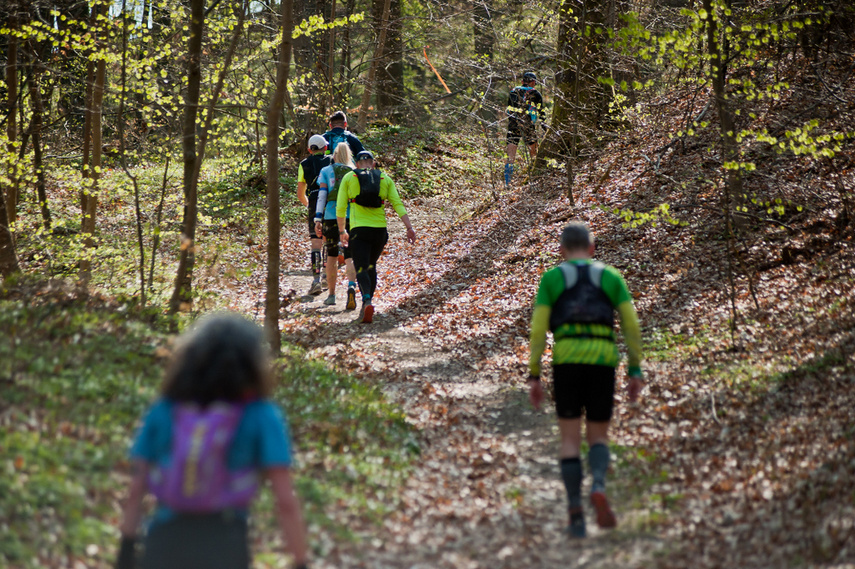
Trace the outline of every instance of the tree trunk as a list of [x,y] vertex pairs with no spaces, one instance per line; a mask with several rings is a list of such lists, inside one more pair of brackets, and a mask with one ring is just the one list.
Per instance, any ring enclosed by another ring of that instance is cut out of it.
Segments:
[[267,156],[266,177],[268,208],[268,245],[267,249],[268,259],[265,306],[265,331],[273,353],[278,355],[281,347],[281,340],[278,326],[280,309],[279,292],[280,260],[280,224],[279,197],[280,193],[279,174],[279,118],[282,114],[289,75],[292,45],[293,17],[293,0],[282,0],[281,13],[281,32],[282,36],[277,67],[276,86],[270,102],[267,115],[266,152]]
[[[8,188],[0,187],[0,274],[5,278],[19,270],[13,232],[10,229],[10,210],[14,215],[14,208],[7,208],[7,190],[12,194],[11,188],[14,184],[14,179]],[[16,63],[15,58],[17,39],[10,34],[7,46],[7,63],[6,67],[7,93],[7,110],[9,114],[7,121],[7,136],[11,133],[9,137],[9,145],[8,152],[13,153],[14,149],[13,142],[15,138],[16,130],[13,126],[15,119],[15,107],[17,80],[15,71]],[[10,27],[14,27],[14,14],[10,19]]]
[[[311,123],[312,127],[323,124],[323,118],[328,116],[328,106],[333,87],[331,80],[331,72],[333,68],[330,64],[330,57],[334,50],[333,38],[332,34],[334,30],[332,27],[329,31],[320,30],[312,35],[314,50],[316,55],[315,62],[315,87],[314,92],[310,94],[311,107],[315,112]],[[330,23],[334,18],[332,11],[336,0],[318,0],[317,14],[323,16],[325,22]]]
[[204,26],[204,0],[190,0],[191,18],[189,29],[187,68],[188,83],[185,98],[184,118],[182,131],[183,137],[183,180],[185,204],[181,228],[181,240],[178,266],[174,288],[170,303],[170,314],[174,314],[180,310],[189,307],[192,302],[192,278],[195,261],[195,238],[197,219],[197,191],[194,175],[197,164],[196,139],[196,128],[201,81],[201,55]]
[[[81,55],[72,51],[61,52],[58,63],[59,71],[57,80],[58,88],[58,109],[60,114],[64,114],[67,127],[71,130],[76,130],[85,119],[89,103],[85,94],[94,79],[94,70],[88,79],[84,76],[85,70],[91,62],[86,61],[85,54]],[[56,17],[54,22],[60,33],[85,34],[84,24],[90,15],[95,9],[90,10],[88,2],[55,2],[51,5],[56,8],[63,17]],[[47,16],[46,9],[41,16]],[[90,23],[90,30],[94,25]],[[47,98],[48,105],[51,99]]]
[[[325,66],[324,58],[321,46],[323,42],[317,39],[325,34],[319,30],[308,36],[304,34],[293,40],[293,57],[296,76],[304,80],[297,83],[301,85],[295,102],[296,116],[297,122],[294,126],[295,131],[304,135],[306,141],[317,118],[311,110],[316,107],[316,97],[322,93],[322,83],[318,81],[319,70]],[[298,6],[297,13],[295,19],[299,22],[323,12],[324,0],[303,0]],[[307,145],[301,144],[301,149]],[[308,78],[309,73],[314,76]]]
[[[12,157],[15,153],[15,144],[17,137],[17,103],[18,95],[17,90],[18,84],[17,65],[18,39],[16,33],[10,33],[8,37],[7,52],[7,59],[5,69],[5,76],[7,93],[6,110],[7,150]],[[17,217],[17,196],[18,182],[13,163],[8,172],[9,183],[5,189],[0,187],[0,191],[5,191],[5,204],[7,225],[16,221]],[[17,30],[17,15],[18,5],[15,1],[9,8],[10,12],[8,23],[10,30]]]
[[[121,11],[120,15],[122,23],[121,89],[117,119],[119,142],[119,153],[122,169],[133,184],[134,198],[135,221],[139,256],[140,300],[141,306],[146,307],[145,256],[143,233],[143,223],[141,209],[140,190],[137,176],[132,173],[128,166],[126,156],[124,111],[127,92],[127,76],[128,30],[129,16],[127,12],[126,0],[122,0]],[[145,18],[145,4],[142,17]]]
[[[90,156],[92,145],[92,112],[93,104],[92,100],[95,77],[96,62],[88,58],[86,66],[86,74],[85,87],[83,101],[83,129],[82,152],[82,175],[85,180],[89,179],[91,173],[90,166]],[[88,206],[89,194],[86,185],[80,190],[81,219],[85,218]],[[93,6],[90,16],[89,29],[94,30],[97,21],[97,17],[98,10]]]
[[376,48],[370,66],[361,101],[358,124],[360,133],[366,133],[367,127],[370,101],[378,66],[382,57],[387,31],[391,4],[391,0],[384,0],[382,13],[380,30]]
[[[337,106],[348,107],[349,96],[350,92],[351,66],[351,51],[352,47],[351,36],[351,25],[349,21],[345,26],[343,32],[342,48],[340,69],[337,92]],[[355,0],[347,0],[346,9],[346,15],[351,16],[355,8]]]
[[610,10],[611,0],[567,0],[560,7],[557,42],[557,64],[555,84],[555,97],[552,120],[553,144],[543,146],[545,151],[552,147],[556,157],[564,157],[568,154],[575,155],[586,139],[585,132],[596,129],[608,105],[608,95],[598,82],[598,77],[602,75],[605,68],[602,50],[602,37],[608,37],[606,33],[596,34],[593,30],[598,27],[603,28]]
[[19,270],[15,244],[13,235],[9,228],[9,222],[7,216],[4,192],[0,191],[0,276],[7,277]]
[[[327,43],[328,57],[326,72],[327,95],[328,97],[326,102],[328,109],[333,110],[336,106],[335,65],[336,28],[333,25],[329,30]],[[331,0],[330,13],[330,23],[334,23],[336,19],[337,5],[337,0]]]
[[[91,160],[89,171],[89,178],[91,182],[88,196],[85,202],[85,209],[82,223],[81,232],[84,236],[84,244],[88,250],[80,265],[80,278],[85,287],[91,278],[91,257],[96,244],[94,237],[95,231],[102,151],[102,106],[105,81],[106,63],[103,58],[99,58],[96,65],[95,77],[92,89],[90,116]],[[103,4],[93,8],[93,13],[101,13],[106,15],[109,5]]]
[[37,196],[45,229],[49,230],[51,226],[51,217],[46,194],[46,185],[43,162],[43,155],[41,141],[41,132],[43,123],[44,109],[41,93],[40,80],[40,72],[35,69],[36,54],[34,50],[34,65],[31,71],[29,86],[29,94],[32,105],[31,133],[33,146]]
[[477,57],[486,63],[491,63],[493,59],[494,45],[494,35],[492,25],[493,0],[475,0],[473,7],[473,30],[475,53]]
[[401,114],[400,110],[404,97],[403,50],[402,33],[401,0],[391,0],[388,19],[388,31],[385,43],[385,48],[378,69],[377,111],[382,116],[391,116],[397,119]]
[[[735,117],[727,102],[726,88],[727,68],[727,62],[729,47],[726,33],[721,35],[718,28],[719,20],[719,11],[714,11],[713,0],[703,0],[703,7],[708,12],[707,25],[707,47],[710,57],[710,75],[713,87],[714,101],[719,119],[722,142],[722,156],[726,171],[726,190],[724,198],[726,209],[729,213],[731,199],[740,199],[743,193],[741,172],[736,165],[739,161],[739,156],[736,135]],[[729,8],[729,2],[725,5]],[[730,163],[731,167],[726,166]]]

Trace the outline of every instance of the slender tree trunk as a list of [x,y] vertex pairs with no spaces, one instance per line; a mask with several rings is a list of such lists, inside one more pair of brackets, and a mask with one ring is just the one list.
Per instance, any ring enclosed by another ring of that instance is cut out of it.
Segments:
[[197,190],[194,177],[197,163],[196,140],[196,130],[201,81],[201,52],[204,27],[204,0],[190,0],[191,20],[189,24],[189,33],[187,67],[188,84],[185,99],[184,118],[182,131],[183,137],[183,180],[185,204],[181,229],[181,240],[178,266],[174,289],[170,303],[170,313],[174,314],[179,311],[190,306],[192,302],[192,275],[195,262],[195,238],[197,219]]
[[155,225],[152,232],[153,234],[151,249],[151,261],[148,281],[149,291],[154,293],[154,273],[157,255],[160,244],[161,228],[162,214],[167,190],[168,180],[168,174],[170,162],[170,156],[168,152],[166,156],[160,193],[160,199],[155,212]]
[[[317,109],[310,123],[313,131],[315,126],[323,124],[321,118],[328,116],[329,93],[333,90],[330,80],[331,67],[329,67],[330,53],[334,50],[331,43],[332,29],[328,32],[320,31],[316,32],[312,37],[313,50],[316,56],[315,60],[314,93],[310,94],[311,108]],[[323,16],[327,24],[333,19],[331,10],[335,0],[318,0],[317,14]]]
[[[89,103],[85,94],[94,79],[94,67],[90,77],[84,77],[85,69],[84,65],[85,55],[79,55],[72,52],[66,52],[58,61],[59,72],[57,80],[58,90],[58,111],[65,116],[66,125],[71,129],[77,129],[85,118]],[[54,21],[58,30],[62,33],[82,34],[86,32],[80,24],[95,12],[94,6],[91,11],[88,2],[53,2],[52,5],[65,17],[57,17]],[[43,11],[41,16],[46,16],[47,11]],[[49,105],[50,98],[45,99]],[[86,62],[87,68],[90,62]]]
[[378,69],[379,76],[377,82],[378,87],[377,96],[377,110],[381,115],[395,118],[401,115],[400,109],[404,98],[403,54],[401,0],[391,0],[388,19],[388,30],[383,54]]
[[[84,105],[83,116],[82,164],[82,175],[84,179],[84,185],[80,192],[81,219],[85,218],[87,210],[89,197],[89,190],[85,181],[89,179],[91,174],[90,163],[90,156],[92,144],[92,127],[93,89],[95,81],[96,62],[89,58],[86,65],[86,75],[84,96],[83,101]],[[98,11],[97,6],[93,6],[90,16],[89,29],[94,31],[96,24]]]
[[377,45],[370,66],[361,101],[358,124],[360,133],[366,132],[369,112],[369,106],[378,66],[382,57],[387,31],[391,4],[391,0],[384,0],[383,9],[381,19],[381,25]]
[[[201,48],[204,25],[204,0],[193,0],[191,7],[191,16],[192,22],[190,27],[188,89],[185,105],[184,140],[184,166],[185,212],[182,228],[182,242],[180,250],[178,273],[170,305],[170,312],[174,314],[184,306],[192,303],[192,272],[195,262],[195,234],[198,210],[198,182],[210,132],[215,115],[216,105],[243,29],[247,7],[245,2],[241,1],[238,23],[234,31],[207,108],[204,115],[205,121],[199,132],[197,149],[196,144],[197,111],[201,87]],[[197,7],[199,12],[197,21]]]
[[[306,140],[315,120],[314,113],[305,109],[314,108],[315,104],[313,100],[323,87],[318,81],[317,76],[320,70],[325,63],[323,53],[318,49],[322,42],[318,42],[318,37],[324,35],[318,31],[309,36],[303,35],[293,40],[293,54],[295,73],[301,79],[299,83],[305,86],[298,92],[294,105],[296,109],[296,123],[294,127],[296,132],[305,134]],[[296,5],[297,12],[295,18],[298,23],[311,17],[323,13],[324,0],[304,0]],[[310,73],[314,77],[307,77]]]
[[[719,119],[723,153],[723,162],[733,164],[740,162],[736,134],[735,116],[728,103],[726,94],[727,62],[729,47],[726,34],[719,33],[718,25],[720,21],[719,12],[714,5],[713,0],[703,0],[703,7],[708,12],[707,25],[707,44],[710,57],[710,74],[713,87],[715,105]],[[742,177],[738,167],[726,167],[726,180],[727,188],[725,208],[730,209],[730,200],[734,199],[738,200],[742,194]],[[728,4],[724,5],[729,8]]]
[[473,32],[475,48],[475,54],[486,63],[492,62],[494,49],[494,35],[492,25],[493,0],[474,0],[473,11]]
[[[128,16],[126,6],[126,0],[122,0],[121,12],[122,28],[121,88],[119,106],[117,118],[119,141],[119,154],[122,168],[124,172],[132,182],[134,193],[134,199],[135,219],[139,257],[140,303],[144,308],[146,304],[145,255],[139,185],[137,176],[132,173],[127,164],[125,138],[125,127],[124,114],[127,95],[127,88]],[[145,17],[145,5],[142,16]]]
[[[144,120],[143,109],[146,103],[144,89],[138,88],[134,95],[135,105],[134,114],[136,126],[145,132],[148,126]],[[141,22],[141,27],[144,29],[148,28],[149,19],[153,12],[152,7],[153,2],[150,0],[143,0]],[[140,74],[138,78],[138,84],[143,85],[150,81],[150,76],[143,65],[138,65],[138,73]],[[146,50],[147,44],[140,44],[137,51],[137,58],[138,64],[143,61]]]
[[[350,83],[351,45],[351,25],[349,21],[345,26],[343,32],[342,48],[340,68],[337,95],[339,105],[343,107],[347,107],[350,93]],[[355,0],[347,0],[346,9],[346,16],[351,16],[355,8]]]
[[[336,92],[335,81],[335,45],[336,29],[334,26],[329,29],[328,46],[328,59],[326,81],[327,79],[328,97],[328,109],[333,110],[336,105],[335,96]],[[330,15],[330,23],[336,22],[337,0],[331,0]]]
[[279,313],[280,309],[279,292],[280,259],[279,162],[279,118],[282,114],[287,86],[291,58],[293,22],[293,0],[282,0],[281,27],[282,36],[277,67],[276,87],[271,99],[267,114],[266,152],[267,164],[266,172],[268,211],[268,260],[265,305],[265,331],[274,354],[278,354],[281,347],[281,340],[279,332]]
[[[596,129],[608,107],[608,95],[598,81],[606,68],[602,43],[607,36],[605,28],[612,4],[612,0],[564,0],[560,7],[557,43],[557,64],[553,113],[551,122],[554,140],[553,144],[542,146],[543,150],[557,158],[565,159],[568,153],[575,155],[586,138],[584,132]],[[594,32],[598,27],[603,31],[599,34]]]
[[[37,197],[39,204],[45,229],[49,230],[51,226],[51,217],[46,192],[46,185],[43,162],[43,155],[41,141],[41,132],[43,123],[44,111],[40,85],[40,72],[34,68],[31,71],[29,86],[29,94],[32,105],[32,119],[31,132],[34,156],[34,165],[36,176]],[[36,55],[34,51],[34,66]]]
[[[85,287],[91,278],[91,258],[94,254],[96,242],[94,237],[95,233],[99,184],[101,173],[102,143],[102,107],[105,81],[106,63],[103,58],[99,58],[96,65],[95,78],[92,88],[91,108],[90,112],[91,162],[89,170],[90,183],[88,196],[86,200],[81,232],[84,236],[85,245],[88,250],[80,265],[80,278]],[[104,4],[93,8],[93,12],[106,14],[109,6]]]
[[9,229],[9,225],[5,203],[5,195],[0,191],[0,276],[7,277],[19,270],[16,249],[13,234]]
[[[6,110],[7,152],[11,155],[15,155],[15,144],[17,137],[17,131],[18,75],[17,71],[18,65],[17,61],[18,39],[14,32],[8,35],[7,58],[5,69],[5,76],[7,93]],[[17,219],[18,183],[15,163],[10,165],[8,173],[9,182],[5,189],[0,187],[0,191],[5,191],[5,203],[7,223],[14,223]],[[16,1],[9,6],[10,15],[8,21],[9,29],[17,30],[17,16],[18,6]]]

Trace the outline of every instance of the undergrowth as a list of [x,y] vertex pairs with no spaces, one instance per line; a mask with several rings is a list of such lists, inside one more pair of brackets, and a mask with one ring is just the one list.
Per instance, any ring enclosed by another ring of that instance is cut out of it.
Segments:
[[[136,424],[157,395],[171,338],[137,317],[133,307],[94,297],[85,297],[64,286],[6,290],[0,300],[0,328],[5,332],[0,343],[0,384],[3,392],[0,413],[0,567],[37,567],[81,563],[88,567],[109,567],[117,540],[120,503],[127,486],[127,452]],[[278,384],[273,398],[287,410],[297,451],[297,487],[304,504],[313,544],[319,548],[349,534],[343,520],[352,515],[378,520],[396,503],[396,489],[407,474],[413,453],[418,449],[401,412],[383,398],[379,390],[306,357],[298,348],[288,347],[276,364]],[[273,563],[281,549],[268,490],[264,490],[256,504],[259,563]]]

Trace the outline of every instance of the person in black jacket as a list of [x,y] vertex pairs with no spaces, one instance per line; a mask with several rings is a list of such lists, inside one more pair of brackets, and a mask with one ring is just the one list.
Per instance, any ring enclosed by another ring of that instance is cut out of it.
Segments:
[[327,140],[328,154],[332,154],[335,150],[340,142],[346,142],[350,148],[352,156],[356,156],[365,149],[363,145],[357,136],[347,130],[347,119],[346,114],[342,111],[338,111],[329,117],[329,130],[322,136]]
[[311,247],[311,267],[313,279],[308,292],[309,295],[316,295],[322,293],[323,287],[320,281],[323,265],[321,250],[323,242],[321,238],[316,235],[315,229],[314,218],[319,189],[319,176],[322,169],[332,163],[332,156],[324,156],[327,148],[327,140],[321,135],[315,134],[309,138],[309,150],[311,154],[299,164],[297,180],[298,198],[303,205],[307,207],[308,228]]

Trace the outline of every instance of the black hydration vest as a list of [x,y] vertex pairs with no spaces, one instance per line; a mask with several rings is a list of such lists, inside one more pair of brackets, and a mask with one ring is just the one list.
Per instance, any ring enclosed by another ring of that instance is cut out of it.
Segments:
[[323,155],[313,154],[302,161],[300,165],[302,166],[304,179],[307,184],[307,195],[310,200],[317,200],[319,189],[319,184],[318,180],[321,170],[326,166],[332,164],[332,157]]
[[383,202],[380,196],[380,189],[381,173],[379,169],[374,169],[370,170],[364,169],[354,170],[360,185],[360,193],[350,201],[364,207],[375,208],[383,207]]
[[[550,330],[554,333],[564,324],[598,324],[614,328],[614,307],[606,294],[602,289],[601,283],[605,265],[598,262],[587,264],[575,264],[571,262],[564,262],[560,266],[565,278],[565,289],[558,298],[552,309],[550,317]],[[569,335],[560,337],[568,337],[589,338],[594,337],[614,340],[613,335]]]

